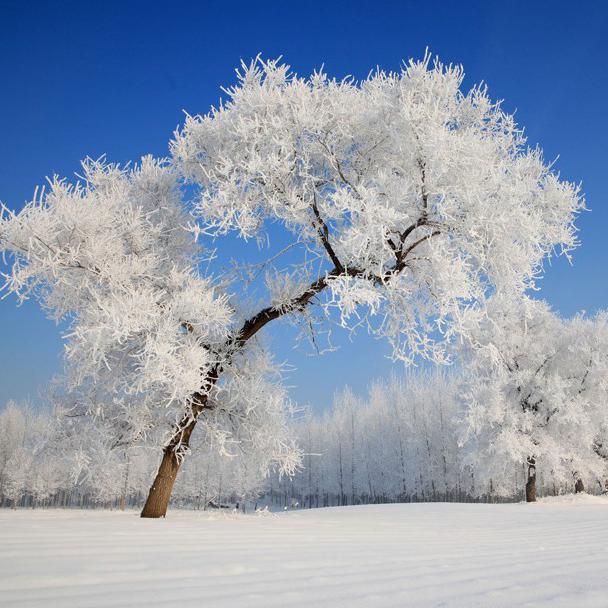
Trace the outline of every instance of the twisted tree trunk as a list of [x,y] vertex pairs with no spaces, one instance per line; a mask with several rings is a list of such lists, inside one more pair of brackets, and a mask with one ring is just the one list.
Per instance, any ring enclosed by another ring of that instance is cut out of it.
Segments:
[[158,472],[150,489],[147,500],[141,513],[141,518],[156,518],[165,517],[170,500],[175,480],[181,464],[178,460],[176,453],[172,448],[167,447],[164,451],[163,456]]
[[150,490],[145,504],[141,513],[141,518],[156,518],[165,517],[168,507],[176,478],[180,468],[182,460],[176,451],[178,447],[182,449],[182,453],[188,449],[191,435],[195,427],[198,416],[207,405],[207,395],[197,394],[191,408],[191,412],[185,415],[169,443],[163,450],[163,455],[159,469]]

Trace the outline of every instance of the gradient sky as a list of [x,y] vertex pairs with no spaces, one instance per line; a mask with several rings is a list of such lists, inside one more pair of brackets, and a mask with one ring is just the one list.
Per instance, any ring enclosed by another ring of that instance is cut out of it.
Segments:
[[[505,99],[505,109],[515,111],[532,145],[540,142],[548,159],[559,157],[557,167],[565,178],[582,182],[590,210],[579,218],[581,244],[571,267],[562,258],[547,268],[541,295],[566,316],[582,309],[593,312],[608,305],[608,208],[606,200],[608,129],[608,4],[601,2],[491,2],[407,2],[311,2],[301,1],[250,2],[29,2],[0,0],[0,201],[18,210],[48,174],[73,175],[83,157],[105,155],[112,161],[136,160],[144,154],[166,155],[168,139],[186,112],[204,113],[221,97],[220,86],[233,83],[235,66],[261,52],[266,57],[281,56],[302,75],[324,64],[329,75],[365,77],[372,68],[398,69],[402,59],[423,56],[426,46],[445,62],[463,63],[467,75],[465,87],[485,80],[493,98]],[[0,301],[0,408],[6,399],[37,398],[52,375],[61,370],[62,343],[59,329],[32,302],[17,308],[13,297]],[[336,336],[344,348],[321,357],[310,356],[310,349],[293,350],[293,329],[283,326],[272,329],[271,340],[279,359],[295,366],[288,379],[294,398],[323,407],[346,382],[362,392],[371,380],[393,370],[386,345],[361,335],[351,344],[346,336]]]

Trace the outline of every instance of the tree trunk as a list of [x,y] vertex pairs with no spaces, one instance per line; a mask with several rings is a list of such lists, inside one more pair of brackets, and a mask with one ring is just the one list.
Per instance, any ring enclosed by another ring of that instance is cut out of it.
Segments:
[[[163,451],[163,457],[157,474],[151,487],[145,504],[141,513],[141,518],[154,518],[165,517],[167,511],[176,477],[179,471],[183,457],[188,449],[191,436],[197,422],[198,417],[207,406],[208,394],[200,393],[195,395],[189,412],[186,413],[178,425],[173,437]],[[208,384],[213,385],[217,381],[218,375],[217,369],[208,375]],[[182,455],[179,461],[175,450],[180,446]]]
[[525,489],[526,491],[526,502],[536,502],[536,474],[535,459],[531,457],[528,461],[528,477]]
[[145,504],[141,513],[141,518],[156,518],[165,517],[171,496],[175,480],[181,465],[172,447],[165,448],[159,470],[151,487]]
[[575,484],[575,493],[580,493],[584,492],[584,484],[582,480],[583,479],[577,478]]
[[[202,411],[208,407],[208,391],[217,381],[223,370],[223,365],[218,362],[208,373],[202,390],[193,395],[190,406],[177,426],[174,437],[165,448],[159,470],[150,490],[140,517],[153,518],[165,517],[175,480],[181,464],[175,456],[174,449],[179,443],[187,449],[191,434]],[[316,295],[324,290],[329,284],[328,278],[353,275],[352,268],[347,273],[340,263],[327,273],[311,283],[305,291],[291,301],[290,305],[279,308],[268,306],[246,320],[238,333],[224,345],[235,352],[240,349],[268,323],[288,313],[305,308]],[[404,268],[398,268],[399,273]]]

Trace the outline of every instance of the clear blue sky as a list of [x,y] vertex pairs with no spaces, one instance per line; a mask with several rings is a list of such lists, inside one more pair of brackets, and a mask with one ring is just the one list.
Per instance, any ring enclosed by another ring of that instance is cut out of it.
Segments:
[[[172,132],[182,119],[182,110],[202,114],[219,99],[221,86],[232,82],[235,66],[261,52],[266,58],[281,55],[301,74],[323,65],[331,75],[364,77],[374,66],[397,70],[402,59],[421,56],[427,46],[445,61],[464,64],[468,85],[484,79],[494,98],[502,98],[525,128],[531,144],[541,143],[549,159],[561,155],[557,165],[564,177],[582,182],[591,210],[579,220],[582,247],[576,252],[572,268],[560,260],[547,270],[542,295],[567,316],[581,309],[592,312],[608,305],[608,212],[606,187],[608,134],[608,5],[603,2],[465,2],[434,1],[408,2],[305,2],[219,2],[20,2],[0,1],[0,201],[19,209],[48,174],[73,175],[83,157],[105,154],[114,161],[136,160],[144,154],[165,155]],[[31,303],[17,309],[13,298],[0,301],[0,405],[8,398],[36,397],[50,377],[61,369],[61,332]],[[335,390],[347,382],[362,392],[370,380],[391,370],[385,346],[362,336],[339,351],[319,358],[292,349],[292,330],[282,327],[273,330],[272,337],[278,357],[296,366],[289,379],[295,399],[323,407]]]

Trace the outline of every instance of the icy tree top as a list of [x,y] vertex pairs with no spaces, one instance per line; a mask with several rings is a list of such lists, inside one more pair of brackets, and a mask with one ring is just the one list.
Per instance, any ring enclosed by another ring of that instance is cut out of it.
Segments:
[[[529,150],[512,117],[489,99],[483,86],[462,93],[463,69],[431,61],[429,56],[394,73],[376,72],[362,82],[329,79],[322,71],[301,79],[280,62],[256,60],[238,73],[238,84],[227,90],[228,100],[205,116],[188,117],[171,144],[172,160],[144,159],[140,165],[125,170],[103,162],[86,162],[83,182],[73,185],[57,179],[17,215],[5,208],[0,221],[0,246],[12,264],[4,287],[24,299],[34,293],[52,316],[71,318],[68,346],[72,384],[119,406],[117,417],[134,429],[156,428],[158,412],[168,412],[179,433],[204,411],[216,409],[207,419],[268,422],[268,417],[251,415],[265,403],[243,389],[238,370],[248,370],[246,345],[268,322],[318,303],[326,319],[336,310],[343,326],[363,325],[391,342],[394,356],[411,364],[418,356],[444,363],[446,342],[463,329],[462,310],[482,305],[489,294],[498,291],[516,297],[535,282],[545,257],[555,251],[569,252],[576,244],[573,220],[584,204],[577,187],[561,180],[544,162],[539,150]],[[234,290],[225,277],[211,276],[205,263],[204,240],[234,232],[243,238],[268,237],[270,224],[280,224],[291,236],[291,262],[299,251],[299,261],[267,273],[268,301],[255,311],[252,302],[226,295]],[[212,387],[224,387],[226,393],[207,398]],[[192,223],[201,239],[196,244],[187,229]]]
[[[482,301],[490,289],[502,289],[515,293],[533,285],[545,257],[557,249],[568,252],[577,244],[572,220],[583,204],[577,187],[561,180],[544,162],[540,150],[529,150],[512,117],[489,99],[484,86],[462,93],[463,69],[430,61],[428,54],[423,61],[412,61],[398,73],[376,72],[360,83],[350,79],[337,81],[318,71],[308,78],[297,77],[283,63],[257,60],[238,71],[238,85],[225,90],[230,99],[204,116],[189,117],[171,144],[175,165],[184,178],[200,186],[194,212],[202,221],[201,230],[217,235],[236,230],[243,238],[259,235],[272,222],[280,222],[307,248],[327,260],[327,284],[344,320],[365,306],[381,320],[374,327],[393,342],[396,356],[410,362],[416,355],[442,358],[429,339],[431,318],[438,328],[457,323],[462,304]],[[287,305],[319,272],[318,259],[310,255],[287,284],[281,275],[275,306]]]

